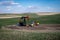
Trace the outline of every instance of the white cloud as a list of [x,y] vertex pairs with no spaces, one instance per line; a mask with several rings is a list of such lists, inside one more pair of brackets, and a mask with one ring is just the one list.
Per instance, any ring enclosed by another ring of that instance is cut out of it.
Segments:
[[12,1],[11,2],[12,5],[17,4],[18,5],[20,3],[14,3],[16,2]]
[[12,10],[10,8],[6,10]]
[[44,7],[40,7],[40,11],[45,11],[43,12],[47,11],[45,12],[51,12],[55,10],[56,9],[50,6],[42,6]]
[[23,11],[28,12],[36,12],[38,10],[39,12],[38,8],[39,10],[39,6],[34,5],[31,5],[27,6],[25,9],[24,7],[25,10]]
[[33,8],[33,6],[28,6],[28,8]]
[[35,9],[39,7],[35,6],[28,6],[28,8],[30,8]]
[[7,6],[6,8],[7,10],[11,10],[13,8],[11,6]]
[[5,10],[10,10],[16,8],[17,9],[21,7],[22,9],[22,5],[19,5],[21,4],[13,1],[2,1],[1,3],[0,1],[0,5],[5,7],[7,9]]
[[7,6],[6,8],[11,8],[11,6]]
[[2,1],[1,3],[0,1],[0,5],[6,6],[17,5],[21,4],[13,1]]
[[48,9],[46,10],[55,10],[55,8],[48,6],[44,8]]
[[22,5],[17,5],[17,7],[22,7]]

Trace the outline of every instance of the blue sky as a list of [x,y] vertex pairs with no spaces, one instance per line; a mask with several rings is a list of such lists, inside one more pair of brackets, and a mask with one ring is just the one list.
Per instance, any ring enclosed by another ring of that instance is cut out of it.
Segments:
[[60,0],[0,0],[0,13],[18,13],[31,12],[60,12]]

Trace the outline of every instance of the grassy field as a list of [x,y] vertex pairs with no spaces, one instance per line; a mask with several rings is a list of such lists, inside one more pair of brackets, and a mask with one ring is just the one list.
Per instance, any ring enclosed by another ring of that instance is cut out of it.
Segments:
[[[13,30],[9,30],[3,29],[5,30],[1,29],[0,30],[0,40],[60,40],[60,32],[43,32],[43,33],[38,31],[36,32],[31,32],[23,31],[15,30],[11,29]],[[52,15],[43,16],[39,16],[35,14],[22,14],[18,16],[24,16],[29,15],[30,17],[29,23],[30,23],[34,20],[35,21],[36,20],[41,24],[60,24],[60,14]],[[9,25],[13,25],[18,23],[19,18],[10,18],[6,19],[0,19],[0,28],[3,26]],[[6,16],[5,14],[4,16]],[[3,16],[3,15],[2,14],[2,16]],[[1,17],[1,16],[0,15],[0,17]]]
[[[31,23],[33,21],[37,21],[41,24],[60,24],[60,14],[52,15],[43,16],[39,16],[35,14],[20,14],[23,16],[29,15],[30,17],[29,23]],[[1,26],[10,25],[17,24],[19,19],[20,18],[12,18],[8,19],[0,19],[0,28]]]
[[51,32],[49,33],[50,32],[45,33],[37,32],[29,32],[23,31],[11,30],[0,30],[0,40],[60,40],[60,32]]

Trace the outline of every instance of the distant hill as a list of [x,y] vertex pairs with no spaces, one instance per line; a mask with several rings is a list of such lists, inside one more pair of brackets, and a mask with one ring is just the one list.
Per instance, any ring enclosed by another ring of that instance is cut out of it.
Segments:
[[60,14],[59,12],[41,12],[37,13],[37,15],[49,15]]
[[50,15],[60,14],[60,13],[56,12],[39,12],[37,13],[24,13],[16,14],[18,13],[14,14],[14,13],[9,14],[7,13],[8,14],[3,13],[5,14],[0,14],[0,18],[1,16],[5,16],[7,17],[10,16],[8,17],[12,16],[10,17],[15,16],[27,16],[27,15],[31,17],[35,17],[33,18],[41,16]]

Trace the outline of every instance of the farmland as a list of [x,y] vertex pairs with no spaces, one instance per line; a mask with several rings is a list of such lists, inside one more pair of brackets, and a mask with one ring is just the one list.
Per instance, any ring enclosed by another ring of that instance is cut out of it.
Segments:
[[[14,18],[4,18],[2,19],[0,18],[0,40],[60,40],[60,14],[54,14],[54,15],[44,15],[43,17],[42,15],[37,15],[37,14],[9,14],[7,15],[8,14],[0,15],[0,17],[11,17],[14,16]],[[39,28],[36,28],[36,30],[34,29],[34,27],[17,27],[21,29],[7,29],[7,28],[4,28],[2,29],[2,27],[7,27],[8,25],[17,25],[19,19],[19,17],[17,17],[15,18],[15,16],[26,16],[26,15],[29,15],[30,17],[29,23],[31,23],[33,21],[37,20],[40,23],[40,27]],[[33,28],[32,30],[29,29]],[[46,28],[49,28],[49,29],[46,29]],[[44,28],[43,30],[42,28]],[[22,31],[21,28],[22,28]],[[45,27],[47,27],[45,28]],[[50,29],[50,28],[52,28]],[[9,16],[8,16],[9,15]]]
[[[60,24],[60,14],[50,15],[44,16],[40,16],[36,14],[18,14],[16,15],[17,14],[13,15],[13,17],[18,16],[24,16],[29,15],[30,17],[29,23],[31,23],[31,22],[36,20],[41,24]],[[13,24],[17,24],[19,20],[19,17],[15,18],[9,18],[5,19],[7,18],[1,19],[0,20],[0,26],[10,25]],[[8,16],[12,17],[12,14],[8,15],[10,16],[6,15],[2,15],[2,16],[6,17],[10,17]],[[0,14],[0,16],[1,16],[1,15]],[[39,20],[38,21],[38,19],[39,19]]]

